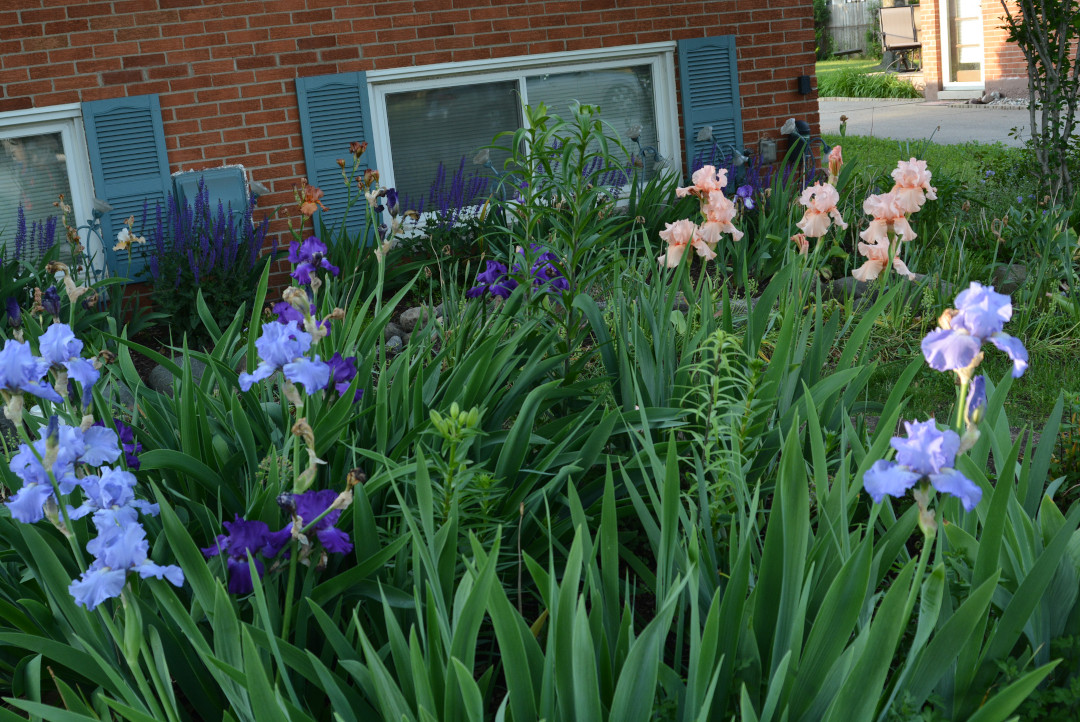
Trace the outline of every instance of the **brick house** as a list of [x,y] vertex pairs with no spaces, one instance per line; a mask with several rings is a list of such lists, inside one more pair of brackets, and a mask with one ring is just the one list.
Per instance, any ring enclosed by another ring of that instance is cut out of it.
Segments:
[[1004,11],[999,0],[920,0],[920,38],[922,45],[922,62],[927,100],[975,98],[989,91],[1000,91],[1011,97],[1026,96],[1028,88],[1027,65],[1022,53],[1016,45],[1007,42],[1007,34],[1004,28]]
[[[642,125],[642,141],[680,169],[706,148],[694,139],[702,126],[712,125],[718,148],[756,150],[761,139],[781,140],[779,128],[787,117],[803,118],[817,133],[817,96],[798,93],[798,78],[814,73],[812,5],[804,0],[472,0],[14,0],[0,9],[0,239],[9,238],[16,205],[23,203],[31,217],[48,213],[58,191],[72,200],[75,220],[89,219],[95,197],[114,207],[103,219],[103,238],[114,239],[124,217],[174,190],[180,172],[242,165],[243,171],[220,177],[219,198],[242,192],[245,177],[270,188],[261,206],[293,203],[293,189],[304,178],[326,190],[327,220],[332,222],[344,192],[336,160],[347,156],[350,140],[371,144],[364,160],[405,195],[423,196],[439,163],[451,169],[499,132],[521,125],[520,99],[545,102],[556,111],[574,99],[599,104],[614,129]],[[110,242],[99,255],[112,262]]]

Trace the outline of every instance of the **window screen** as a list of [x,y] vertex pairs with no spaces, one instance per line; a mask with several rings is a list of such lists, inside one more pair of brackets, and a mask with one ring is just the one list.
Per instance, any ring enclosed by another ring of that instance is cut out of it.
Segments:
[[[72,197],[61,132],[0,138],[0,245],[8,256],[14,249],[18,208],[22,205],[28,231],[34,222],[40,222],[43,226],[48,218],[60,216],[60,211],[53,204],[61,193],[70,205]],[[27,249],[24,258],[36,258],[40,253],[41,249]]]
[[[608,134],[617,134],[627,149],[641,158],[642,153],[626,132],[633,126],[641,126],[639,142],[642,148],[657,149],[658,135],[650,66],[645,65],[633,67],[546,74],[526,77],[526,87],[530,104],[546,103],[551,113],[565,117],[572,101],[600,106],[601,118],[610,126]],[[653,176],[656,157],[652,150],[646,150],[643,162],[646,178]]]
[[[520,102],[516,81],[510,80],[387,94],[386,103],[395,184],[401,199],[402,207],[425,211],[437,210],[438,198],[444,195],[464,157],[466,179],[473,174],[494,177],[472,161],[481,147],[490,145],[498,132],[516,130],[521,124]],[[500,171],[507,156],[505,152],[490,151],[490,162]]]

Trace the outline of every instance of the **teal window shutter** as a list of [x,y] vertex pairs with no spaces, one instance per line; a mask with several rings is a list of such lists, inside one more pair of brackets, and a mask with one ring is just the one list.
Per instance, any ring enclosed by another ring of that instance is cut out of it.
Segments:
[[[742,128],[735,35],[687,39],[678,41],[679,77],[684,124],[685,158],[687,174],[704,164],[720,165],[732,154],[731,145],[742,151]],[[712,126],[712,140],[697,141],[697,137],[705,126]],[[719,154],[714,153],[714,142]]]
[[[137,223],[142,219],[143,209],[147,207],[147,227],[152,223],[158,203],[164,208],[171,185],[158,95],[144,95],[82,103],[82,112],[96,196],[112,206],[112,210],[104,214],[101,220],[102,239],[107,267],[112,275],[124,276],[132,280],[144,280],[151,243],[132,246],[130,260],[126,251],[113,251],[118,235],[128,217],[134,215]],[[148,228],[137,227],[136,234],[145,235]]]
[[[318,186],[324,193],[322,201],[328,210],[315,213],[328,228],[339,228],[345,217],[349,237],[353,238],[363,230],[366,217],[365,199],[361,193],[352,207],[348,208],[349,188],[343,179],[338,159],[345,160],[347,172],[352,170],[352,158],[349,148],[351,142],[369,142],[369,147],[361,159],[360,174],[366,169],[375,169],[375,157],[366,76],[363,71],[329,75],[297,78],[296,83],[308,185]],[[360,191],[354,182],[350,190],[355,198]]]

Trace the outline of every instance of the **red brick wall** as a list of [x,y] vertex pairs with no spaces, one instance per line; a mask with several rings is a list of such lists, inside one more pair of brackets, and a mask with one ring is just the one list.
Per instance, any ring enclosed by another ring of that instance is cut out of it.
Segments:
[[816,97],[797,94],[796,77],[814,74],[814,44],[811,3],[806,0],[582,0],[554,1],[530,0],[208,0],[7,0],[0,8],[0,111],[150,93],[159,94],[170,164],[174,170],[242,163],[273,190],[267,204],[292,202],[292,188],[305,174],[294,77],[662,41],[736,33],[746,146],[754,147],[762,135],[776,137],[784,119],[794,116],[806,119],[818,131]]
[[[1027,88],[1027,63],[1019,47],[1015,44],[1007,42],[1007,32],[1004,28],[1005,22],[1005,12],[999,0],[983,0],[985,76],[987,80],[987,88],[1010,91],[1022,90]],[[1012,12],[1016,12],[1014,2]]]
[[921,64],[925,86],[925,92],[927,99],[933,99],[941,85],[941,46],[940,19],[941,3],[937,0],[924,0],[920,3],[919,20],[919,37],[921,44]]

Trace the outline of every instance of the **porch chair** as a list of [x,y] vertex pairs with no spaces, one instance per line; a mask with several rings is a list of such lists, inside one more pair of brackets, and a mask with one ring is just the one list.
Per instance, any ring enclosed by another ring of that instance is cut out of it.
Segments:
[[914,69],[910,62],[909,56],[913,51],[921,50],[921,44],[915,22],[915,6],[903,6],[899,7],[879,8],[879,27],[883,51],[896,53],[897,61],[907,70]]

